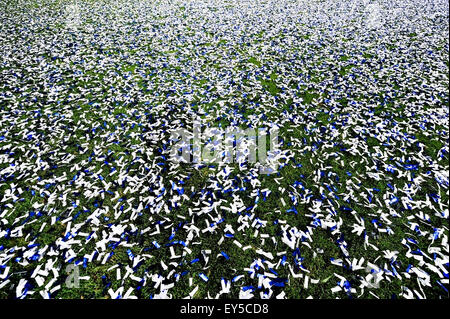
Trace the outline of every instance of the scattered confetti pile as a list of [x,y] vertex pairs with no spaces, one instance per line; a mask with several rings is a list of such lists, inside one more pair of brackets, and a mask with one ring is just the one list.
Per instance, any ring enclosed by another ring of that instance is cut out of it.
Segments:
[[[449,298],[449,5],[447,0],[195,0],[0,0],[0,251],[0,298],[445,298]],[[273,174],[261,174],[259,162],[184,163],[169,160],[176,141],[170,136],[179,129],[190,129],[196,120],[202,129],[279,128],[278,168]]]

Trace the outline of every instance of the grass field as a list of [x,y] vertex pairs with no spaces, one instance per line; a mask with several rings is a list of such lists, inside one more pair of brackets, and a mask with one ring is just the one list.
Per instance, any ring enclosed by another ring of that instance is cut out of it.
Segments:
[[[445,298],[449,298],[449,48],[448,1],[404,1],[184,0],[159,1],[141,0],[0,0],[0,249],[0,298]],[[179,163],[168,160],[175,143],[171,136],[176,130],[192,128],[194,119],[205,129],[215,127],[219,130],[278,127],[280,151],[276,158],[280,165],[273,174],[259,174],[260,163]],[[76,269],[80,277],[78,287],[69,284]]]

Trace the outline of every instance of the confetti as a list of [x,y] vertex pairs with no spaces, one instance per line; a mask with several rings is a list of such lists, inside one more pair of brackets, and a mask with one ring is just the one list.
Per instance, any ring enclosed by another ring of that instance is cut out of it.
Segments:
[[[409,299],[448,298],[449,284],[449,182],[448,1],[390,0],[365,1],[215,0],[187,1],[113,0],[28,0],[0,3],[1,28],[0,95],[0,298],[261,298],[404,298]],[[254,146],[265,140],[266,152]],[[238,135],[243,129],[256,135]]]

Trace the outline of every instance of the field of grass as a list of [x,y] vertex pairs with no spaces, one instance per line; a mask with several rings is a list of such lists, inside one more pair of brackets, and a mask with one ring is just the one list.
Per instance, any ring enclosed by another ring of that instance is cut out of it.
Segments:
[[[449,298],[449,50],[449,1],[213,0],[0,0],[0,249],[0,298],[434,298]],[[260,163],[177,163],[168,159],[175,142],[170,135],[178,129],[190,129],[196,119],[203,128],[279,129],[278,169],[272,174],[259,174]],[[77,288],[70,285],[69,265],[75,265],[80,277]]]

